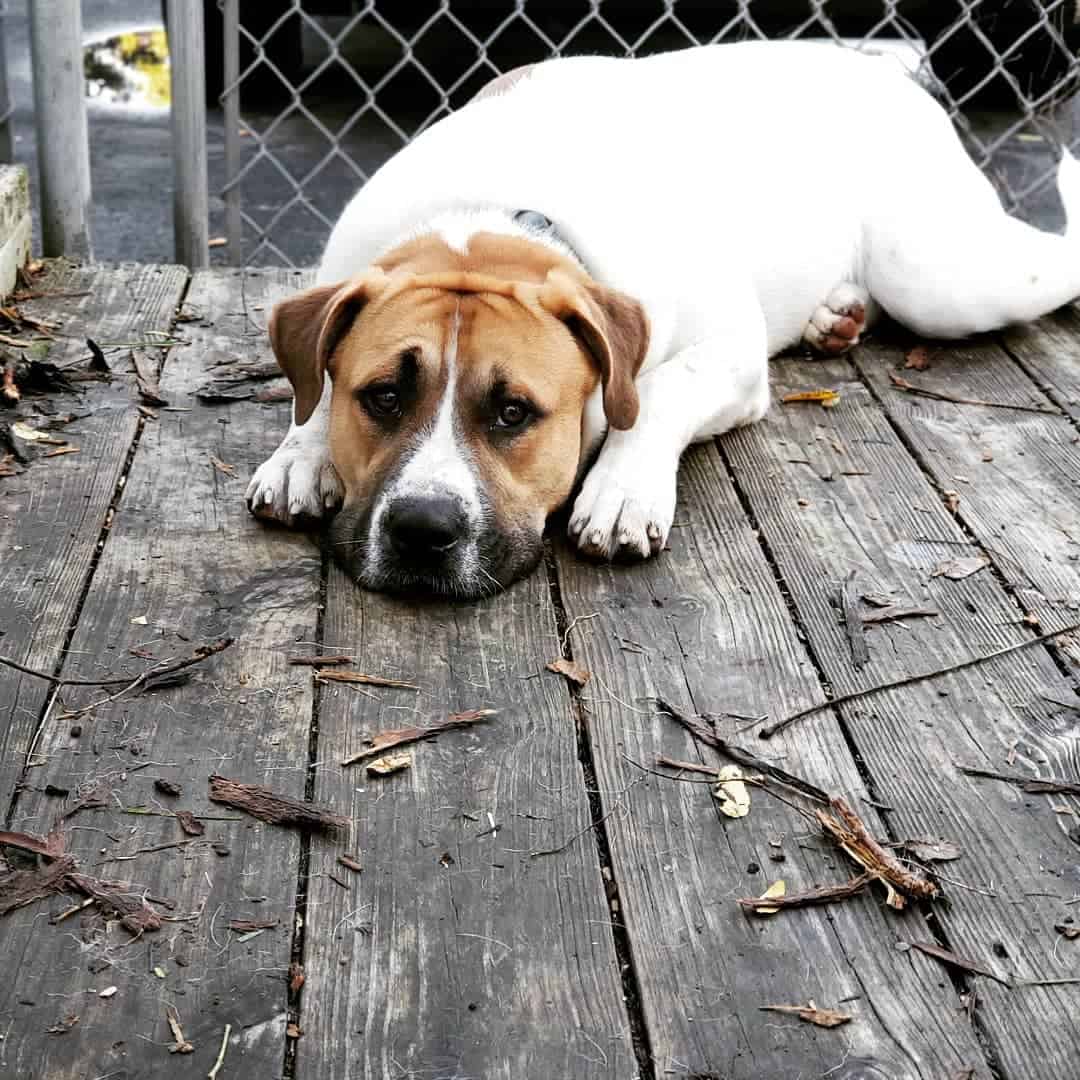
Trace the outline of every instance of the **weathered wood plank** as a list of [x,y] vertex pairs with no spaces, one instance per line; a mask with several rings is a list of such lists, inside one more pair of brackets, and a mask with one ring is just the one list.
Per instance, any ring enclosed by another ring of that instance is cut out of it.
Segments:
[[[953,491],[958,498],[957,515],[993,560],[1000,574],[1011,586],[1023,611],[1034,615],[1046,630],[1080,620],[1080,435],[1068,416],[926,400],[898,392],[890,384],[888,375],[902,365],[902,349],[882,344],[860,350],[854,362],[882,400],[884,407],[942,491]],[[911,382],[962,398],[1054,409],[1054,405],[997,344],[960,344],[941,353]],[[1080,641],[1072,645],[1072,659],[1080,664]]]
[[[306,931],[298,1075],[315,1078],[422,1076],[628,1078],[637,1072],[582,770],[577,758],[573,712],[563,680],[540,669],[559,654],[553,610],[543,572],[497,598],[468,606],[408,605],[360,591],[334,567],[329,580],[325,629],[327,649],[354,654],[361,670],[417,683],[421,692],[325,685],[321,692],[315,797],[355,819],[354,835],[347,841],[313,840]],[[383,780],[337,762],[362,748],[365,735],[484,706],[501,710],[489,723],[413,746],[413,768]],[[355,852],[365,868],[358,875],[336,863],[339,853]],[[580,833],[562,853],[532,858],[533,851],[556,847]]]
[[[1011,599],[988,569],[959,581],[933,574],[939,562],[976,553],[848,363],[783,361],[773,366],[777,394],[826,386],[841,391],[842,402],[836,409],[775,405],[765,422],[727,437],[722,444],[794,603],[814,654],[837,696],[962,661],[1032,637]],[[895,836],[943,836],[958,843],[964,856],[944,869],[947,876],[966,885],[943,884],[949,903],[934,910],[952,948],[1017,981],[1078,976],[1078,957],[1061,950],[1053,925],[1067,915],[1079,882],[1075,847],[1065,834],[1074,819],[1054,811],[1066,798],[1025,795],[1007,784],[963,776],[954,763],[1058,775],[1077,775],[1076,721],[1038,696],[1063,696],[1069,686],[1041,645],[968,670],[843,705],[840,714],[881,800],[892,808],[887,819]],[[1074,1020],[1080,988],[1069,985],[1009,990],[985,978],[975,978],[977,1022],[1003,1077],[1049,1079],[1080,1056],[1080,1038]],[[938,610],[941,617],[867,628],[871,662],[856,672],[833,599],[835,588],[853,569],[861,591],[881,593]],[[1004,388],[966,385],[952,392],[988,397]],[[969,434],[974,446],[988,429],[984,421]],[[814,716],[790,731],[811,729],[824,721]],[[912,956],[915,970],[938,962]],[[923,422],[928,431],[943,427],[937,420]],[[1013,432],[1014,449],[1026,444]],[[903,397],[898,411],[914,407]]]
[[[790,892],[848,880],[855,868],[796,810],[753,790],[750,816],[732,821],[719,814],[706,786],[644,776],[631,761],[653,768],[657,754],[718,764],[711,751],[700,752],[679,726],[655,714],[647,701],[657,695],[688,711],[717,716],[718,731],[826,789],[845,794],[879,833],[883,833],[840,729],[830,713],[772,745],[740,733],[755,714],[783,715],[824,699],[820,683],[715,447],[699,447],[684,459],[679,507],[668,553],[633,569],[591,566],[560,549],[558,566],[567,616],[582,619],[570,638],[575,657],[595,674],[582,693],[619,896],[629,936],[657,1076],[753,1078],[803,1075],[917,1077],[990,1074],[950,984],[932,966],[896,951],[897,941],[926,935],[919,913],[885,914],[878,892],[832,908],[788,911],[764,920],[745,915],[735,900],[761,894],[770,882],[783,878]],[[854,1013],[856,1020],[834,1031],[757,1011],[765,1004],[803,1004],[809,1001]],[[782,842],[783,862],[774,861],[776,840]]]
[[[192,396],[213,362],[266,351],[262,306],[295,286],[292,273],[248,274],[244,297],[237,272],[196,276],[187,302],[209,320],[182,326],[190,345],[172,351],[160,387],[173,408],[146,425],[82,612],[64,672],[89,677],[142,670],[148,661],[128,655],[134,647],[161,657],[183,657],[204,642],[229,634],[236,644],[193,671],[190,684],[119,699],[76,720],[83,727],[77,739],[58,706],[51,713],[16,811],[14,827],[43,834],[83,788],[102,783],[107,807],[81,811],[63,823],[69,845],[89,874],[129,880],[141,892],[170,901],[160,912],[178,920],[134,939],[116,924],[104,925],[93,907],[52,927],[44,916],[71,906],[69,895],[25,909],[0,921],[0,947],[9,975],[0,988],[3,1076],[80,1080],[108,1075],[206,1077],[218,1053],[225,1024],[233,1025],[222,1076],[279,1076],[285,1055],[288,982],[300,843],[294,831],[264,824],[208,801],[207,775],[216,772],[304,797],[312,700],[309,682],[286,664],[295,642],[315,634],[321,573],[319,553],[310,538],[257,525],[241,503],[247,473],[274,446],[278,416],[252,402],[206,408]],[[204,837],[187,837],[168,812],[182,807],[206,816]],[[175,1007],[193,1054],[171,1055],[167,1007]],[[99,699],[110,690],[70,688],[62,696],[67,710]],[[228,925],[235,919],[277,920],[250,940]],[[183,796],[172,799],[154,789],[159,776],[182,784]],[[46,1032],[69,1015],[80,1019],[65,1035]],[[44,791],[47,784],[73,791],[66,803]],[[127,815],[124,808],[146,807],[165,816]],[[185,845],[143,852],[127,862],[120,859],[141,849],[176,843]]]
[[[37,458],[23,474],[0,479],[0,593],[6,601],[0,609],[0,650],[5,656],[52,674],[77,611],[108,510],[137,429],[138,416],[126,352],[110,353],[116,373],[111,383],[84,382],[78,395],[51,393],[42,405],[80,417],[54,434],[78,447],[80,452],[46,459],[29,448],[26,455]],[[102,343],[143,341],[167,329],[187,282],[186,270],[175,267],[72,268],[58,262],[34,286],[36,292],[86,295],[47,296],[19,303],[24,314],[59,324],[58,337],[51,345],[47,360],[63,367],[90,355],[84,343],[87,336]],[[48,684],[5,667],[0,672],[0,806],[6,811],[23,768],[48,691]],[[22,418],[39,427],[48,418],[35,412],[35,400],[27,396],[17,410],[3,414],[6,422]]]
[[1076,421],[1080,421],[1080,312],[1074,304],[1035,323],[1010,328],[1002,334],[1002,341],[1007,351],[1015,357],[1048,397]]

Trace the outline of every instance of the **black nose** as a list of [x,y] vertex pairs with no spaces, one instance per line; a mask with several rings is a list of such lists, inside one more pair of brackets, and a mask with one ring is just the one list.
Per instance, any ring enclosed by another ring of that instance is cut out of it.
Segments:
[[411,496],[396,499],[387,511],[387,528],[392,549],[400,556],[416,561],[437,561],[453,549],[465,533],[467,522],[465,515],[457,500],[446,496]]

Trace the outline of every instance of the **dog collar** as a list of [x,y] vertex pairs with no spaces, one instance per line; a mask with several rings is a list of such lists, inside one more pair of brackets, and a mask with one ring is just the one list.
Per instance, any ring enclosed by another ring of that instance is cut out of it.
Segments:
[[568,253],[578,264],[584,267],[584,262],[576,250],[556,227],[552,220],[539,211],[528,209],[518,209],[512,213],[512,220],[530,233],[549,238]]

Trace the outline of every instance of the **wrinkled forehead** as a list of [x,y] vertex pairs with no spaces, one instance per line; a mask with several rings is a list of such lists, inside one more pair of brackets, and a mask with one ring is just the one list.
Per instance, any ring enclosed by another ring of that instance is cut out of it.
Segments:
[[440,385],[452,364],[460,391],[481,394],[497,389],[531,395],[541,407],[555,408],[559,395],[588,379],[589,365],[566,325],[513,292],[461,292],[423,287],[404,289],[364,310],[342,342],[340,378],[348,385],[357,386],[378,377],[394,378],[406,353],[422,382],[430,386]]

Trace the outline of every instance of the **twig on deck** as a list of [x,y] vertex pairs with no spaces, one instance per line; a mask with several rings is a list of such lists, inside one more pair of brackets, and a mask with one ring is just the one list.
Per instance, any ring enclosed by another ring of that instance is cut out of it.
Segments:
[[802,710],[763,728],[759,732],[759,738],[768,739],[781,732],[793,724],[816,713],[885,691],[932,679],[976,666],[997,658],[1043,643],[1048,640],[1080,629],[1080,623],[1075,623],[985,655],[932,671],[913,675],[897,680],[840,696]]
[[959,772],[972,776],[988,778],[1019,785],[1025,793],[1068,794],[1080,796],[1080,782],[1054,778],[1045,779],[1014,774],[1002,773],[975,767],[955,765]]
[[797,791],[801,794],[823,804],[829,804],[831,798],[824,790],[797,776],[718,736],[696,717],[683,715],[662,699],[654,698],[655,703],[660,711],[669,715],[684,727],[696,738],[737,763],[762,773]]
[[894,373],[890,373],[890,380],[896,389],[915,395],[955,404],[971,405],[998,408],[1040,414],[1063,415],[1059,408],[1016,404],[958,397],[950,394],[915,385]]
[[577,839],[606,822],[622,805],[632,788],[644,780],[645,776],[639,776],[626,787],[608,812],[595,821],[590,821],[587,825],[567,839],[564,843],[555,848],[533,851],[529,853],[529,858],[534,858],[561,853],[573,844]]
[[492,709],[478,709],[452,715],[444,720],[421,726],[417,726],[378,733],[366,740],[370,746],[341,761],[343,767],[352,765],[380,754],[388,749],[435,737],[453,729],[469,727],[484,721],[497,714],[498,710]]
[[740,906],[753,912],[765,905],[767,906],[767,914],[772,914],[775,908],[791,908],[830,903],[837,900],[849,899],[861,893],[874,878],[871,873],[865,872],[843,883],[780,896],[771,896],[765,901],[761,897],[737,899]]
[[227,1023],[224,1028],[222,1040],[219,1052],[215,1061],[211,1069],[207,1075],[207,1080],[216,1080],[217,1075],[223,1064],[228,1045],[229,1038],[231,1033],[231,1024]]

